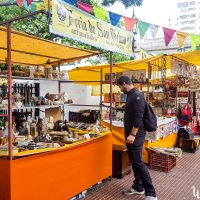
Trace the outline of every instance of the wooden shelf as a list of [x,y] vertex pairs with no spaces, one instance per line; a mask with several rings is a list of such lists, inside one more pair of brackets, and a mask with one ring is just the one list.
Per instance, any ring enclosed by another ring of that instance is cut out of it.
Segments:
[[[41,108],[45,109],[59,107],[64,105],[42,105],[40,106],[26,106],[18,108],[17,108],[13,106],[12,109],[12,110],[16,110],[29,109],[43,109]],[[8,110],[7,106],[6,108],[1,107],[0,110],[0,111],[7,110]],[[69,104],[63,104],[66,105],[71,105]]]
[[[54,79],[40,78],[36,78],[26,77],[16,76],[12,76],[12,80],[13,79],[17,80],[15,79],[22,80],[37,80],[52,81],[59,81],[61,80]],[[8,78],[8,75],[0,75],[0,78]]]

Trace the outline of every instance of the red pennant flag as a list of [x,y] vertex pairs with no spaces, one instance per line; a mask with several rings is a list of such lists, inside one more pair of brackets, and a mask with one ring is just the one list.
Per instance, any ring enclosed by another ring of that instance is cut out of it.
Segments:
[[173,37],[175,32],[177,31],[172,29],[171,29],[163,27],[162,26],[165,40],[165,43],[166,47],[167,47]]
[[18,7],[19,6],[22,4],[22,0],[17,0]]
[[26,0],[28,5],[29,6],[32,2],[32,0]]
[[132,31],[132,30],[137,22],[137,19],[133,18],[130,18],[123,16],[124,21],[126,30],[131,31]]
[[77,7],[82,10],[89,13],[92,11],[93,7],[92,5],[86,4],[80,1],[77,2]]

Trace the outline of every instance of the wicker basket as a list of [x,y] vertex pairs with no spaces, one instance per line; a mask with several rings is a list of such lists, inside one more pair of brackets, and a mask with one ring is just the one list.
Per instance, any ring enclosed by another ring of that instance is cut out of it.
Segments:
[[169,172],[172,168],[176,166],[176,157],[169,155],[164,154],[159,152],[148,149],[149,153],[149,167],[150,169],[164,172]]

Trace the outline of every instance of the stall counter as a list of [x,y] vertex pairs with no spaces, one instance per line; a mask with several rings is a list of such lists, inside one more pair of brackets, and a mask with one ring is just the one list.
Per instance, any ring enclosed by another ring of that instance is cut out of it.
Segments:
[[[170,148],[175,146],[176,145],[177,135],[176,133],[172,133],[170,134],[169,134],[165,137],[158,140],[153,141],[146,139],[144,143],[142,157],[143,155],[143,161],[146,163],[148,163],[148,152],[146,148],[151,147],[163,147]],[[123,122],[113,121],[112,126],[112,141],[113,145],[117,145],[124,146],[125,148],[126,144],[125,145],[124,131]],[[101,121],[101,125],[108,127],[110,126],[109,120],[103,120],[105,121]]]
[[30,200],[47,200],[66,200],[87,189],[102,180],[112,175],[112,135],[109,133],[95,139],[73,146],[70,148],[66,148],[59,151],[52,151],[24,157],[10,161],[8,160],[0,159],[0,200],[20,200],[25,197]]

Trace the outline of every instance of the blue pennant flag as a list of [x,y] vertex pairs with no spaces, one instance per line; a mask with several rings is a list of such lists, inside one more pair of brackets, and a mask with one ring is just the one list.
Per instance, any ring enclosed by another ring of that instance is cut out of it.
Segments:
[[63,0],[67,3],[73,5],[75,5],[76,1],[77,0]]
[[109,11],[109,15],[110,19],[112,25],[115,26],[117,25],[122,16],[122,15],[117,14]]
[[26,0],[23,0],[23,4],[25,9],[28,10],[28,5]]

